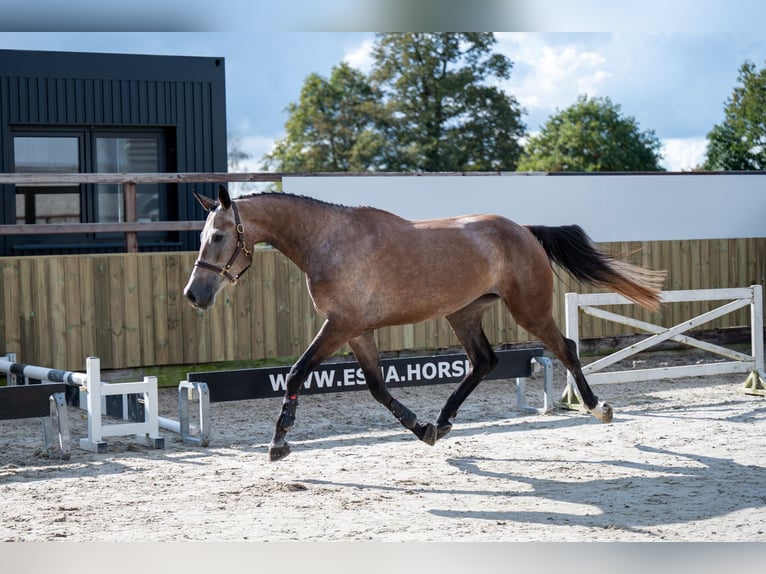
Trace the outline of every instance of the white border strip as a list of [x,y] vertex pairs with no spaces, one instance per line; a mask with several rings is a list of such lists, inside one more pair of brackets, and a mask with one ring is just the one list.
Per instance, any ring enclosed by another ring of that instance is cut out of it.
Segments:
[[766,211],[766,172],[734,173],[573,174],[564,175],[528,174],[515,172],[481,175],[431,174],[347,176],[283,176],[284,191],[351,206],[367,205],[389,211],[408,219],[428,219],[480,213],[499,214],[521,224],[558,225],[580,224],[596,242],[687,240],[764,237],[763,215]]

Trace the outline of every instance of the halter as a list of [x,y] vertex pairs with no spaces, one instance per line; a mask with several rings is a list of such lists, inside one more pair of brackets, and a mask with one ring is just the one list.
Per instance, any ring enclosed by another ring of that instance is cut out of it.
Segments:
[[[229,280],[232,285],[236,285],[240,277],[252,265],[252,251],[247,248],[244,237],[244,227],[241,222],[238,210],[235,203],[231,201],[231,207],[233,211],[235,220],[237,235],[237,243],[235,249],[226,265],[221,267],[212,264],[198,259],[194,262],[194,266],[209,270],[215,272]],[[248,260],[247,264],[237,275],[233,275],[230,271],[232,265],[237,258],[241,251]]]

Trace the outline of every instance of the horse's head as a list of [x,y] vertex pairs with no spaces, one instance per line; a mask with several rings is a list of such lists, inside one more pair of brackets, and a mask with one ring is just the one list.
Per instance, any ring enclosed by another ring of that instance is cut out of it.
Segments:
[[212,306],[219,291],[229,283],[236,284],[239,277],[251,265],[252,253],[245,243],[244,232],[236,205],[231,199],[225,187],[219,186],[218,202],[193,192],[196,198],[208,213],[205,225],[201,233],[201,244],[199,254],[184,291],[184,295],[195,308],[206,309]]

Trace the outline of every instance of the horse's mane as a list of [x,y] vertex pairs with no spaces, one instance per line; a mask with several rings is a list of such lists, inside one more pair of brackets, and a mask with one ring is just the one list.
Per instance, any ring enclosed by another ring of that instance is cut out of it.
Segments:
[[397,216],[385,210],[374,207],[364,205],[352,206],[334,203],[308,196],[283,192],[269,191],[264,192],[255,192],[240,196],[235,199],[253,199],[266,196],[284,200],[295,200],[340,210],[373,210],[384,214]]
[[298,200],[330,207],[345,208],[349,208],[351,207],[339,204],[336,204],[308,196],[274,191],[267,191],[265,192],[255,192],[240,196],[236,199],[250,199],[262,197],[270,197],[287,200]]

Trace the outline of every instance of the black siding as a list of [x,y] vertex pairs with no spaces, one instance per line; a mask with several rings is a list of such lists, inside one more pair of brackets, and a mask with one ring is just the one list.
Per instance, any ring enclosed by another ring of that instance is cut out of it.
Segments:
[[[162,127],[172,136],[168,152],[168,170],[181,172],[225,172],[227,168],[226,112],[225,95],[225,67],[223,58],[0,50],[0,172],[12,172],[11,128],[60,127]],[[169,204],[175,206],[179,220],[198,218],[202,215],[190,193],[191,188],[213,196],[213,184],[170,186]],[[3,214],[13,213],[13,186],[0,186],[0,205]],[[197,233],[185,233],[181,239],[181,249],[197,249]],[[11,223],[1,215],[0,223]],[[5,254],[4,246],[0,243],[0,254]]]

